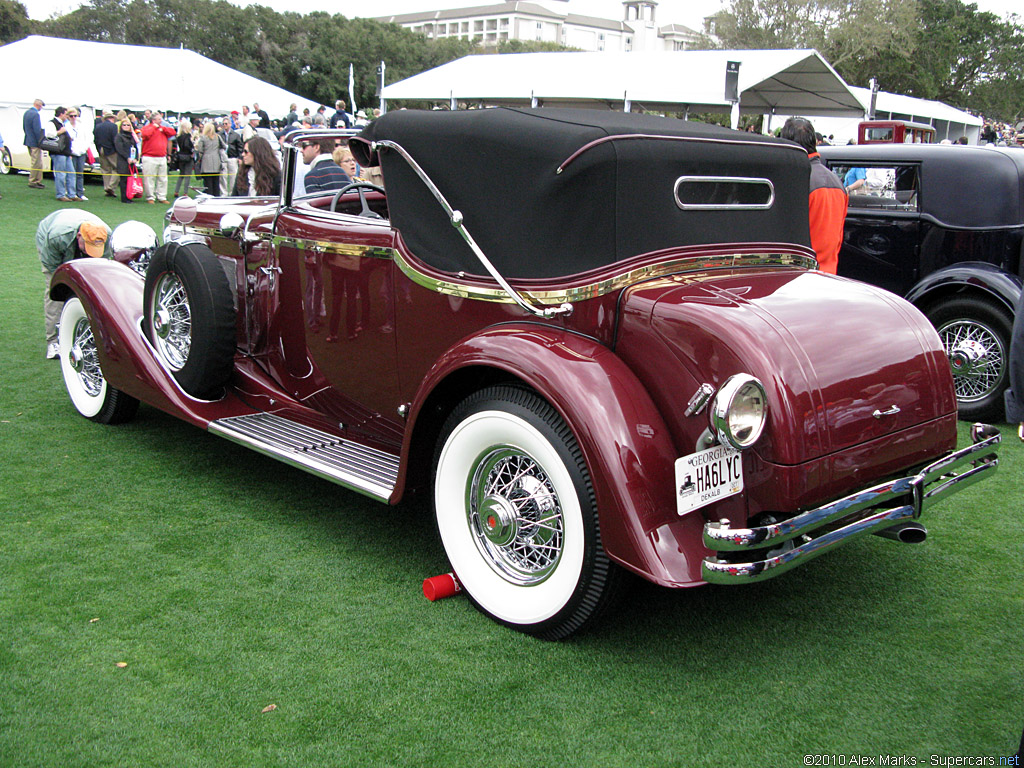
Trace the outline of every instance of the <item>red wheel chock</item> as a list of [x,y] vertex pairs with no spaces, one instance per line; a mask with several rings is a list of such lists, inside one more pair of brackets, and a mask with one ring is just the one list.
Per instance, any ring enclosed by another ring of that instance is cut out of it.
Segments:
[[461,586],[453,572],[424,579],[423,585],[423,592],[425,597],[430,601],[434,601],[452,596],[461,592]]

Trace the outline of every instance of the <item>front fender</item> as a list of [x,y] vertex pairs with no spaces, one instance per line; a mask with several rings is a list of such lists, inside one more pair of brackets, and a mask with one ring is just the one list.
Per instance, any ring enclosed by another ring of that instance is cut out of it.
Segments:
[[1018,276],[1008,273],[997,266],[986,262],[961,262],[954,265],[932,272],[917,283],[905,296],[907,300],[919,307],[927,304],[933,295],[965,289],[978,290],[991,296],[1000,302],[1009,312],[1013,312],[1021,296],[1022,286],[1021,280]]
[[183,391],[166,368],[162,365],[140,329],[143,312],[144,280],[126,265],[108,259],[78,259],[62,265],[57,269],[51,282],[50,296],[58,301],[67,299],[73,294],[81,300],[86,311],[97,346],[97,352],[103,375],[109,385],[144,402],[205,429],[209,422],[217,418],[251,412],[231,394],[215,402],[197,400]]
[[[664,421],[644,387],[615,352],[593,340],[562,329],[537,324],[518,323],[494,327],[459,342],[437,361],[419,388],[410,409],[404,454],[407,459],[419,416],[435,391],[444,387],[446,381],[468,367],[496,368],[528,384],[558,411],[576,437],[590,472],[596,497],[603,547],[612,560],[656,583],[673,586],[700,583],[700,562],[706,553],[701,542],[703,519],[699,516],[677,517],[674,496],[674,465],[676,451]],[[671,527],[671,547],[663,534]]]

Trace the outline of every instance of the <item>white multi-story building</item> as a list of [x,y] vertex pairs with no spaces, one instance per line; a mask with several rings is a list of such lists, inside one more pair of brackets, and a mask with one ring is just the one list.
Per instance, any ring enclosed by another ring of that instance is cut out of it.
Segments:
[[624,5],[624,18],[619,21],[554,11],[536,3],[512,1],[491,5],[378,17],[378,21],[395,23],[433,39],[456,38],[475,41],[485,46],[493,46],[514,40],[549,42],[586,51],[650,51],[683,50],[695,43],[699,36],[697,32],[681,24],[658,25],[656,21],[657,0],[625,0]]

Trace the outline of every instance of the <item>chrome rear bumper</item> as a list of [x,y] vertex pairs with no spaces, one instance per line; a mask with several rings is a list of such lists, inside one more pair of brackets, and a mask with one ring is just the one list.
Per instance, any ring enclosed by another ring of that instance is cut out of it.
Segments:
[[[705,523],[703,539],[705,546],[716,552],[766,551],[779,547],[780,553],[762,560],[724,559],[712,556],[702,562],[702,578],[711,584],[740,584],[766,580],[783,573],[860,536],[880,531],[905,521],[919,518],[923,511],[938,501],[991,474],[999,466],[995,448],[1002,441],[998,430],[988,425],[974,424],[971,430],[973,444],[953,452],[926,466],[914,475],[892,480],[800,514],[784,522],[753,528],[730,528],[727,521]],[[782,546],[792,541],[796,545],[789,549]],[[853,519],[847,525],[841,525],[845,518]]]

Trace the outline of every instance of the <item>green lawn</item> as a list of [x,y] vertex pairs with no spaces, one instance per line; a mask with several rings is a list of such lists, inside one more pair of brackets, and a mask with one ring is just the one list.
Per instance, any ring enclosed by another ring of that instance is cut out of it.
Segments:
[[[1015,752],[1024,719],[1021,482],[1024,448],[1007,427],[999,475],[948,500],[927,521],[932,536],[918,547],[869,537],[771,582],[745,587],[669,591],[638,582],[624,605],[595,631],[570,642],[550,644],[504,629],[481,616],[462,597],[429,604],[420,583],[446,566],[425,500],[388,508],[195,429],[147,405],[130,424],[108,428],[78,417],[66,396],[56,362],[44,360],[40,269],[33,242],[36,222],[58,205],[49,177],[46,193],[26,189],[26,176],[0,179],[0,716],[0,766],[505,766],[527,768],[594,766],[800,766],[805,754],[912,755],[928,766],[932,756],[1005,756]],[[161,230],[163,206],[122,205],[93,183],[85,206],[113,225],[134,216]]]

